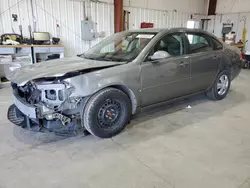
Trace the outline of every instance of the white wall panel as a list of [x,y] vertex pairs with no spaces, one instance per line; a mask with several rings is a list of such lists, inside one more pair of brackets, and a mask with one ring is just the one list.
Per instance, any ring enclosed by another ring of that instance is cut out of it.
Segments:
[[[0,29],[1,33],[12,33],[14,32],[19,33],[19,25],[22,25],[23,27],[23,31],[25,35],[28,35],[28,26],[30,23],[31,13],[31,9],[30,5],[27,0],[0,0],[0,5],[1,9],[0,16],[1,24],[2,28]],[[14,22],[13,23],[11,14],[17,14],[18,16],[18,22]]]
[[239,19],[239,14],[226,14],[222,15],[220,14],[221,15],[211,16],[210,15],[211,21],[209,21],[209,32],[213,32],[216,36],[220,36],[221,37],[222,33],[221,35],[223,24],[224,23],[232,23],[234,24],[233,29],[236,33],[237,31]]
[[160,10],[165,10],[172,11],[175,9],[179,12],[185,12],[200,13],[204,14],[207,10],[206,11],[206,6],[207,0],[124,0],[124,6],[128,6],[142,8]]
[[[101,40],[99,39],[90,42],[82,41],[81,38],[81,22],[84,18],[84,6],[83,2],[76,1],[62,0],[34,0],[35,7],[37,18],[37,31],[46,31],[50,32],[53,36],[57,36],[57,24],[59,24],[59,36],[62,42],[67,49],[67,55],[73,55],[84,52],[99,41]],[[106,37],[110,35],[115,31],[113,30],[114,24],[114,14],[113,5],[109,4],[95,3],[86,3],[86,15],[96,23],[95,27],[97,32],[105,31]]]
[[[242,32],[244,27],[244,23],[243,18],[244,17],[247,19],[245,20],[250,20],[250,13],[233,13],[231,14],[222,14],[214,16],[210,16],[211,20],[209,23],[209,27],[208,31],[211,32],[213,32],[217,37],[222,38],[222,27],[223,23],[227,23],[229,22],[234,24],[233,31],[237,32],[236,33],[236,42],[242,39]],[[250,22],[246,22],[247,36],[247,40],[249,40],[250,38]],[[245,49],[250,50],[250,43],[248,42]]]
[[187,22],[191,17],[191,13],[173,12],[164,11],[160,10],[152,10],[143,8],[125,7],[125,11],[126,10],[130,11],[130,18],[129,22],[130,22],[129,28],[132,29],[136,29],[140,28],[141,21],[142,22],[150,22],[154,23],[154,27],[157,28],[162,28],[181,27],[186,27],[187,23]]
[[217,5],[216,12],[219,13],[235,13],[246,12],[250,12],[250,0],[219,0],[217,1]]
[[[30,2],[29,0],[0,0],[1,5],[0,22],[1,30],[0,28],[0,33],[13,33],[12,28],[17,33],[19,33],[18,25],[20,24],[23,25],[24,32],[24,36],[29,37],[28,25],[31,25],[33,30],[38,31],[47,31],[53,36],[57,37],[57,24],[59,24],[59,36],[62,42],[66,48],[66,55],[69,56],[84,52],[99,41],[102,40],[98,38],[94,41],[88,42],[81,40],[81,22],[84,18],[84,6],[83,2],[78,1],[62,0],[33,0],[34,14],[35,18],[34,20],[35,24],[33,26],[33,20]],[[86,12],[88,17],[90,18],[96,23],[95,27],[97,32],[104,31],[106,36],[109,36],[114,33],[114,9],[112,4],[94,3],[86,3]],[[19,20],[18,22],[13,22],[10,14],[18,14]]]
[[[78,0],[33,0],[34,20],[32,14],[30,0],[0,0],[0,34],[9,32],[12,33],[12,27],[15,33],[19,33],[18,25],[22,24],[24,32],[24,36],[29,37],[28,25],[31,25],[33,30],[38,31],[48,31],[53,36],[59,37],[66,48],[66,55],[69,56],[84,52],[99,41],[101,40],[99,38],[91,42],[81,41],[81,22],[84,18],[84,3]],[[202,11],[201,7],[204,3],[204,0],[175,0],[174,2],[169,0],[131,0],[129,4],[131,5],[130,7],[126,6],[123,8],[130,11],[130,29],[135,29],[140,28],[140,22],[153,22],[156,28],[185,27],[187,22],[190,18],[191,12],[198,12]],[[86,3],[86,13],[96,24],[96,32],[104,31],[107,37],[114,33],[114,15],[113,0],[106,0],[108,4],[98,3]],[[18,22],[13,22],[10,14],[18,14]],[[57,36],[57,24],[60,26],[59,35]],[[138,8],[138,6],[148,7],[150,8]],[[161,2],[161,6],[155,6],[154,4],[159,5]],[[174,7],[178,12],[173,11]],[[126,5],[127,0],[123,1]],[[157,7],[161,10],[155,10]],[[173,6],[179,4],[178,7]]]

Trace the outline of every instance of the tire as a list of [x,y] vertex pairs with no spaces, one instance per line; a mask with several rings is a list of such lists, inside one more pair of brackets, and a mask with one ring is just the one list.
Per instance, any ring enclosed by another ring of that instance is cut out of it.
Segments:
[[25,127],[26,123],[25,120],[26,116],[20,111],[17,108],[14,104],[10,106],[7,112],[7,117],[9,120],[11,122],[16,125],[21,127]]
[[[212,86],[207,92],[207,96],[213,100],[220,100],[224,99],[227,95],[231,85],[231,81],[230,74],[229,75],[228,71],[221,71],[217,76],[215,81]],[[225,79],[225,82],[223,82],[223,79]]]
[[82,125],[85,126],[86,130],[88,131],[93,135],[100,138],[110,138],[120,133],[125,127],[129,123],[132,112],[132,107],[131,102],[129,98],[125,93],[120,90],[113,88],[107,88],[98,92],[91,97],[87,103],[83,112],[83,116],[81,118]]

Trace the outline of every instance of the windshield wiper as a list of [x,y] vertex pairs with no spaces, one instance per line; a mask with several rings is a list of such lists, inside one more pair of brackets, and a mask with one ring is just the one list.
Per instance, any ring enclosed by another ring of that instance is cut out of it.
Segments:
[[82,57],[82,58],[94,60],[99,61],[108,61],[115,62],[113,61],[122,62],[122,60],[118,60],[106,57],[93,57],[89,56],[88,58],[85,54],[81,54],[76,56],[81,57]]
[[110,58],[103,57],[101,58],[97,58],[97,60],[110,61],[114,61],[114,60]]
[[102,59],[102,57],[98,58],[88,57],[84,57],[87,59],[89,59],[99,61],[115,61],[112,59],[103,57]]
[[86,58],[85,54],[84,53],[82,54],[77,54],[77,57]]

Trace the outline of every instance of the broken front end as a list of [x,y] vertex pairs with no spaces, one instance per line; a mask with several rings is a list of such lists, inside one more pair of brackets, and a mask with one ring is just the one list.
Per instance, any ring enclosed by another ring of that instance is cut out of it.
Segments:
[[75,90],[74,86],[64,81],[51,82],[43,81],[41,82],[29,82],[22,86],[18,86],[17,84],[13,83],[12,84],[14,99],[14,104],[9,107],[8,114],[8,119],[13,123],[24,128],[31,130],[45,132],[53,132],[57,134],[76,134],[80,131],[84,131],[84,128],[81,124],[81,116],[83,108],[85,101],[85,99],[81,97],[70,97]]

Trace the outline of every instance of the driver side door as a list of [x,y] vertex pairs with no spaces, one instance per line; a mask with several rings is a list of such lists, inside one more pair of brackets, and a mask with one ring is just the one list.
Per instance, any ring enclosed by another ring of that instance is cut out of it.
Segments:
[[[153,46],[152,50],[149,54],[145,61],[141,65],[141,76],[142,98],[142,107],[172,99],[191,93],[191,79],[190,77],[191,73],[190,60],[186,52],[186,41],[185,37],[183,33],[172,33],[164,36]],[[169,53],[170,57],[164,59],[152,60],[149,58],[157,51],[164,51]]]

